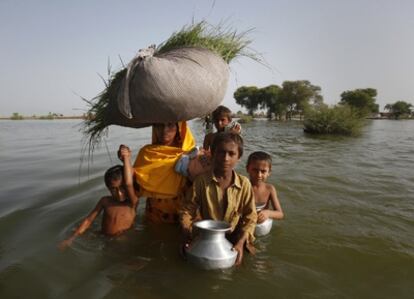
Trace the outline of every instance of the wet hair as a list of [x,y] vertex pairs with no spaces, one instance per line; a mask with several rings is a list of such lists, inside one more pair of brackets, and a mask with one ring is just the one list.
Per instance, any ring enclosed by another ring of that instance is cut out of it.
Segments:
[[247,168],[251,162],[256,161],[265,161],[267,162],[269,166],[269,170],[271,170],[272,163],[272,159],[270,155],[268,153],[262,151],[258,151],[251,153],[248,157],[247,164]]
[[116,180],[123,179],[123,166],[121,165],[117,165],[110,168],[105,172],[104,177],[105,184],[108,188],[112,180]]
[[242,138],[239,134],[232,132],[218,132],[214,137],[211,147],[211,151],[214,156],[214,154],[219,144],[223,143],[234,142],[238,147],[239,158],[242,156],[243,152],[243,147],[244,143]]
[[231,115],[232,113],[230,109],[224,106],[220,105],[212,112],[212,116],[213,122],[215,122],[222,116],[226,116],[231,122],[232,118]]

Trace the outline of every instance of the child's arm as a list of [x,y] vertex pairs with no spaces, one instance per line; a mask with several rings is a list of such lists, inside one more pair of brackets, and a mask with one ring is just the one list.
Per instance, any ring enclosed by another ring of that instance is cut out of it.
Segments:
[[192,184],[192,186],[187,191],[183,199],[183,203],[181,205],[179,212],[179,218],[182,231],[182,248],[188,247],[191,241],[192,233],[192,226],[195,221],[202,220],[197,217],[199,214],[199,209],[200,205],[198,196],[197,195],[200,188],[197,180]]
[[214,135],[214,133],[208,133],[207,135],[206,133],[203,143],[203,147],[205,150],[209,150],[212,142],[212,139]]
[[190,234],[191,236],[192,229],[193,219],[197,209],[196,198],[195,186],[193,185],[186,193],[185,195],[183,204],[181,206],[179,213],[180,222],[183,234],[188,238]]
[[243,204],[243,209],[240,221],[241,225],[241,234],[239,238],[233,248],[238,253],[235,265],[241,264],[243,257],[243,252],[244,246],[251,249],[251,254],[254,248],[252,242],[254,239],[253,235],[257,220],[257,216],[255,203],[253,189],[249,181],[246,182],[248,183],[244,183],[242,196]]
[[103,209],[103,202],[106,198],[101,198],[101,199],[97,204],[95,207],[87,216],[77,228],[73,234],[70,237],[63,241],[58,245],[59,249],[63,250],[67,247],[71,245],[74,239],[78,236],[82,234],[90,227],[93,222]]
[[268,184],[268,188],[270,189],[269,200],[270,200],[274,210],[266,209],[259,212],[258,219],[258,223],[261,223],[269,218],[273,219],[280,220],[284,218],[284,214],[277,196],[277,194],[276,190],[273,185]]
[[135,210],[138,205],[139,201],[138,195],[137,197],[134,187],[133,180],[133,170],[130,159],[131,155],[131,151],[130,150],[127,146],[123,145],[121,145],[119,150],[120,154],[120,158],[124,165],[124,172],[123,174],[128,198],[130,199],[132,206]]

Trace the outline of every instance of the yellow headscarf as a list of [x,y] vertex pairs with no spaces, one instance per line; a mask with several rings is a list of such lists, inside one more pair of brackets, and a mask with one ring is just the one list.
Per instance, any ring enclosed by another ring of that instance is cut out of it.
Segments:
[[[182,153],[186,152],[192,149],[196,144],[193,136],[186,122],[184,121],[178,123],[178,130],[182,143],[181,147],[168,146],[155,144],[146,145],[140,150],[138,155],[134,164],[135,174],[136,179],[141,188],[140,196],[163,198],[177,196],[185,183],[185,178],[181,175],[175,172],[174,167],[177,160],[181,157]],[[155,137],[154,128],[153,130],[153,143]]]

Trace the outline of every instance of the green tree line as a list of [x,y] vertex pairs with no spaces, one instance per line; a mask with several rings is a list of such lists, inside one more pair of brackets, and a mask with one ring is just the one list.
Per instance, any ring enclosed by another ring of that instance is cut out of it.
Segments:
[[[376,102],[377,90],[373,88],[369,88],[348,90],[341,93],[339,103],[333,106],[329,106],[323,103],[323,99],[320,87],[312,84],[307,80],[300,80],[296,81],[284,81],[281,86],[275,85],[271,85],[261,88],[254,86],[243,86],[239,88],[234,92],[234,96],[236,103],[247,109],[249,115],[253,116],[255,112],[259,109],[265,110],[268,118],[284,119],[289,120],[295,115],[305,119],[304,124],[304,129],[306,132],[319,134],[330,134],[353,135],[358,133],[363,125],[365,118],[379,112],[379,106]],[[411,111],[412,105],[403,101],[397,101],[395,104],[386,104],[385,109],[390,111],[395,118],[399,118],[402,115],[411,115]]]
[[[324,105],[320,87],[312,84],[307,80],[300,80],[296,81],[284,81],[281,86],[275,85],[271,85],[261,88],[254,86],[243,86],[239,88],[234,92],[234,96],[236,103],[247,109],[248,114],[252,116],[259,109],[265,109],[268,117],[274,116],[279,119],[291,119],[293,115],[298,115],[301,119],[309,109],[318,109]],[[362,116],[365,116],[379,111],[379,107],[376,101],[377,91],[371,87],[364,89],[357,89],[349,91],[345,91],[341,94],[340,105],[347,105],[356,113]]]

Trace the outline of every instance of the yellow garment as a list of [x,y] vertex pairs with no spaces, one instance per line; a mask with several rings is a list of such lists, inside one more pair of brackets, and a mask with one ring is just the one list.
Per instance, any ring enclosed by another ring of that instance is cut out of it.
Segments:
[[152,223],[178,223],[179,200],[177,197],[169,198],[154,198],[148,197],[146,200],[146,220]]
[[[181,147],[168,146],[155,144],[147,145],[140,150],[138,155],[134,164],[135,176],[137,181],[141,188],[141,196],[159,198],[166,198],[177,197],[186,182],[183,176],[174,171],[174,167],[177,160],[181,157],[182,153],[189,151],[195,146],[195,140],[186,122],[178,122],[178,130],[182,143]],[[153,144],[155,141],[155,134],[153,129]]]

